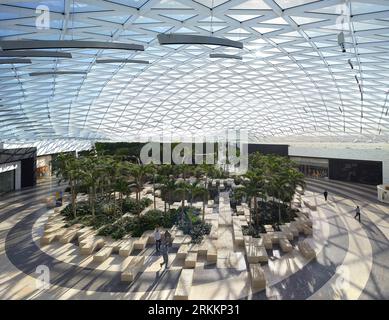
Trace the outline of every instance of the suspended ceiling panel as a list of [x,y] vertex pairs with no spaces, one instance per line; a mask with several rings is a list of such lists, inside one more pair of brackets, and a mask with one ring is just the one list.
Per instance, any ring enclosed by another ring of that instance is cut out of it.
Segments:
[[[102,49],[61,49],[53,51],[71,53],[72,58],[30,57],[31,64],[0,64],[0,141],[43,141],[48,139],[134,141],[164,135],[164,139],[195,136],[200,137],[216,134],[228,129],[247,129],[250,141],[284,142],[288,141],[389,142],[389,105],[386,101],[389,87],[389,0],[355,1],[328,0],[324,1],[302,0],[148,0],[48,0],[42,1],[0,0],[0,40],[70,40],[120,42],[143,45],[146,51],[130,51]],[[220,37],[243,42],[243,50],[215,46],[197,45],[181,45],[161,46],[156,38],[159,33],[178,33]],[[38,5],[46,5],[50,11],[48,29],[41,29]],[[96,63],[96,59],[145,60],[150,64],[122,63]],[[209,54],[240,55],[242,59],[212,59]],[[341,31],[345,33],[346,52],[342,53],[337,38]],[[42,76],[30,76],[37,73]]]

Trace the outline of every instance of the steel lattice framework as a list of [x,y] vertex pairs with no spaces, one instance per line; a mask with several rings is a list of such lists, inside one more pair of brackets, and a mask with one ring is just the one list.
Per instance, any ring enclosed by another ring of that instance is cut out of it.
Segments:
[[[0,40],[74,40],[120,42],[144,45],[146,51],[136,52],[103,49],[62,49],[58,51],[71,53],[74,58],[31,57],[32,64],[0,64],[0,141],[36,141],[48,139],[134,141],[164,134],[173,140],[183,136],[205,136],[228,129],[248,129],[251,141],[341,141],[389,142],[389,119],[387,98],[389,86],[389,0],[356,1],[334,0],[317,1],[311,0],[98,0],[0,0]],[[156,38],[159,33],[179,33],[215,36],[244,42],[243,50],[203,45],[183,45],[161,46]],[[46,5],[50,10],[50,28],[41,30],[36,27],[37,5]],[[151,64],[119,63],[96,63],[96,59],[130,59],[147,60]],[[29,73],[60,71],[80,71],[81,73],[31,77]],[[242,59],[209,59],[211,53],[240,55]],[[342,30],[345,35],[347,52],[343,53],[338,43],[338,35]]]

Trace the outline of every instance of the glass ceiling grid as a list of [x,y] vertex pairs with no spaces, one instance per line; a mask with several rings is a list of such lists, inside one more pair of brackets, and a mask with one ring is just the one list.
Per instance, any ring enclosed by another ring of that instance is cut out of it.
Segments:
[[[73,58],[47,58],[31,57],[32,64],[0,64],[0,141],[29,141],[55,138],[90,140],[132,140],[145,135],[158,136],[164,132],[176,136],[189,134],[202,135],[229,127],[249,129],[252,141],[302,141],[316,138],[325,141],[366,141],[389,142],[389,105],[386,101],[389,83],[389,18],[389,1],[375,0],[373,4],[358,0],[351,2],[350,32],[346,34],[346,53],[342,52],[337,40],[339,18],[345,1],[281,0],[251,0],[215,1],[211,11],[212,1],[167,0],[131,1],[114,0],[42,1],[0,0],[0,40],[78,40],[120,42],[145,45],[145,52],[126,52],[117,50],[61,49],[55,51],[72,53]],[[212,30],[215,36],[245,43],[243,50],[201,45],[160,46],[156,38],[159,33],[188,33],[209,36]],[[37,30],[35,9],[41,3],[50,8],[50,30]],[[96,64],[96,59],[134,59],[150,61],[148,65],[125,63]],[[30,72],[81,71],[87,75],[56,74],[52,76],[30,77]],[[242,56],[242,60],[222,59],[209,59],[209,53],[216,53]]]

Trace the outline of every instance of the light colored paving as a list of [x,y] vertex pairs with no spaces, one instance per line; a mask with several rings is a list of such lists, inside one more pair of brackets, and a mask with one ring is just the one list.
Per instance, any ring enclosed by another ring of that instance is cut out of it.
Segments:
[[359,298],[369,278],[373,262],[372,257],[372,248],[370,242],[366,233],[358,222],[353,217],[348,214],[349,210],[347,207],[349,200],[345,200],[340,197],[333,196],[329,199],[334,200],[328,203],[328,208],[323,209],[324,213],[333,210],[338,213],[344,224],[347,229],[347,233],[349,238],[349,244],[346,256],[342,264],[338,266],[336,274],[319,290],[312,295],[309,299],[339,299],[354,300]]
[[[310,299],[356,299],[360,297],[368,280],[374,261],[369,237],[362,226],[354,219],[351,212],[356,202],[352,200],[330,194],[330,203],[324,203],[321,194],[307,192],[305,196],[317,204],[318,210],[312,212],[314,235],[309,241],[319,257],[318,261],[312,265],[295,250],[276,259],[269,260],[269,265],[264,267],[268,282],[268,288],[264,297],[270,299],[282,297],[294,280],[294,276],[311,269],[319,262],[323,267],[332,262],[324,259],[328,252],[328,246],[337,236],[333,234],[334,230],[347,235],[348,243],[341,249],[345,251],[344,259],[336,265],[337,270],[333,276],[327,279],[324,285],[311,294]],[[50,188],[50,182],[41,191],[34,189],[28,190],[28,195],[19,192],[14,198],[23,201],[34,200],[31,205],[23,206],[9,196],[1,200],[4,206],[10,206],[0,224],[0,298],[5,299],[172,299],[174,290],[164,288],[158,284],[164,272],[159,267],[162,258],[155,256],[150,259],[144,271],[155,279],[148,289],[135,292],[105,292],[93,290],[81,290],[77,288],[67,288],[53,285],[47,290],[37,290],[36,279],[30,275],[24,274],[7,259],[4,240],[9,229],[25,217],[44,206],[34,195],[45,196]],[[221,197],[223,217],[222,225],[218,227],[218,238],[215,243],[220,250],[220,255],[216,265],[210,268],[200,257],[195,269],[195,279],[190,297],[192,299],[239,299],[252,296],[255,292],[252,291],[245,264],[242,248],[234,248],[228,194]],[[66,261],[69,265],[95,269],[100,272],[118,270],[120,264],[116,257],[111,258],[100,264],[93,264],[90,257],[81,257],[73,252],[78,248],[73,244],[62,245],[56,244],[43,248],[45,252],[61,261]],[[376,203],[364,203],[363,209],[364,217],[375,223],[381,232],[387,236],[387,221],[382,218],[382,210],[387,209]],[[32,232],[36,241],[45,218],[44,214],[34,224]],[[181,264],[174,261],[175,253],[169,256],[172,264],[171,270],[180,270]],[[208,274],[215,278],[204,282],[200,279]],[[334,225],[339,218],[342,222],[341,227]],[[7,215],[8,210],[16,210],[15,214]],[[348,283],[343,280],[349,278]]]

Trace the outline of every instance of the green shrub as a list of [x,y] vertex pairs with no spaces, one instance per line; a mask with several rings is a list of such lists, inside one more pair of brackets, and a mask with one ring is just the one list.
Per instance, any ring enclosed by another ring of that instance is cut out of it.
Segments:
[[144,210],[147,207],[152,204],[152,200],[148,198],[142,198],[139,202],[139,204],[135,199],[128,197],[127,198],[123,200],[123,206],[122,204],[123,212],[126,212],[134,214],[138,214]]
[[194,225],[193,226],[190,232],[190,235],[192,239],[192,243],[201,243],[202,240],[204,236],[209,234],[211,230],[211,224],[201,222]]

